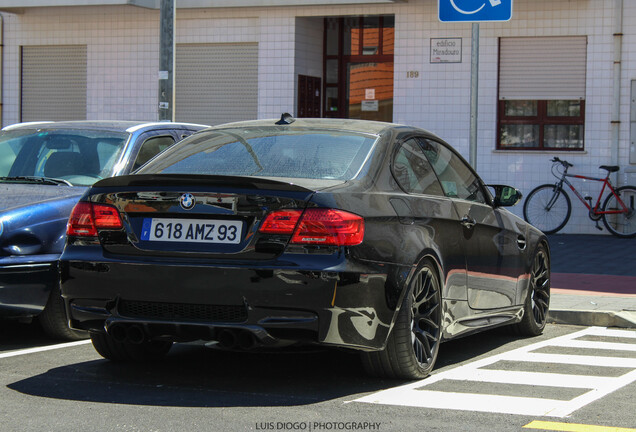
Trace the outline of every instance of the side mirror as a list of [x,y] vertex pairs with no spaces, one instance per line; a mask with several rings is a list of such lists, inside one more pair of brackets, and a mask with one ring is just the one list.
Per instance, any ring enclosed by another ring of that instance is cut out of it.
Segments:
[[494,190],[494,199],[493,203],[495,207],[508,207],[516,205],[520,201],[522,197],[522,193],[518,190],[510,186],[502,185],[487,185]]

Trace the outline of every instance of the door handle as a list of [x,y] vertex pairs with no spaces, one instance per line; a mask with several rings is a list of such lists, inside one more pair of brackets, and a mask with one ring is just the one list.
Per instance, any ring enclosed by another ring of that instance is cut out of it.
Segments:
[[519,249],[523,250],[526,248],[527,244],[525,237],[521,235],[519,235],[517,239],[517,244],[519,248]]
[[465,227],[469,229],[472,229],[476,224],[476,223],[475,219],[472,218],[467,215],[466,215],[461,219],[460,223]]

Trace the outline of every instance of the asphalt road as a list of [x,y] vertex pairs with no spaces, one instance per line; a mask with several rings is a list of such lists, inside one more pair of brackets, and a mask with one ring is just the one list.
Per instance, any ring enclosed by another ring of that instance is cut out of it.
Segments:
[[[430,378],[415,384],[367,377],[360,367],[357,356],[346,351],[314,349],[269,353],[225,353],[194,346],[176,346],[163,361],[146,364],[115,364],[102,359],[88,343],[32,352],[24,350],[54,345],[35,327],[0,322],[0,431],[239,431],[248,430],[295,431],[379,430],[384,431],[481,431],[546,430],[522,428],[533,421],[563,422],[629,428],[636,428],[636,414],[633,403],[636,398],[636,332],[605,335],[576,335],[589,330],[583,327],[549,325],[543,335],[537,338],[519,339],[502,331],[493,331],[442,344],[437,369]],[[559,417],[540,415],[503,413],[499,411],[522,411],[530,406],[528,402],[543,398],[549,403],[560,404],[594,392],[570,386],[584,387],[587,380],[599,383],[601,393],[616,384],[616,389],[599,398],[585,403],[568,415]],[[503,382],[462,380],[458,373],[473,374],[477,367],[496,377],[524,377],[525,372],[552,373],[554,383],[537,385]],[[612,356],[618,364],[591,366],[530,361],[535,354],[585,355],[590,358]],[[444,405],[446,398],[460,408],[407,406],[420,403]],[[473,405],[471,398],[486,398],[486,406]],[[558,384],[559,379],[569,379],[578,383]],[[381,392],[405,385],[397,391]],[[613,345],[596,346],[610,341]]]

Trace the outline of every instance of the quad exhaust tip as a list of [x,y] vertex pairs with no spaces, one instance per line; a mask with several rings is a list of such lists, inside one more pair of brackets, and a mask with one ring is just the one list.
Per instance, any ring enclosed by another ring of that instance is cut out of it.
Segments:
[[115,324],[110,325],[107,329],[108,334],[117,342],[124,343],[139,344],[143,343],[146,339],[145,333],[143,329],[140,325],[135,324],[129,325],[119,324],[115,323]]

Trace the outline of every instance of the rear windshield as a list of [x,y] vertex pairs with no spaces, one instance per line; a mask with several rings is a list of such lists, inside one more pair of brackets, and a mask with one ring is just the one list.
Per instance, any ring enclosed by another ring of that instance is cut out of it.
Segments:
[[136,172],[142,174],[158,173],[177,174],[206,174],[236,176],[250,176],[347,180],[356,176],[370,152],[378,136],[353,132],[307,129],[292,129],[281,127],[266,128],[226,129],[203,132],[181,142],[164,152],[161,157],[152,161]]

